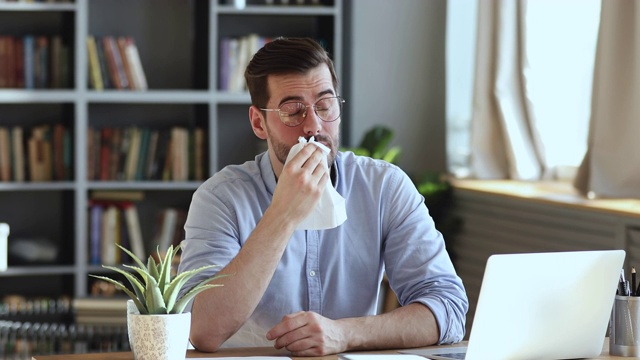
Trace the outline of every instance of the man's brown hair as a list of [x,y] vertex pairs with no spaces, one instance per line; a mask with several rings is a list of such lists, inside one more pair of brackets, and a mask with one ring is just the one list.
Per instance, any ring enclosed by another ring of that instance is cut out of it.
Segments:
[[244,73],[246,82],[251,98],[252,104],[260,108],[265,108],[270,96],[267,83],[268,75],[297,73],[302,74],[323,64],[327,65],[331,73],[334,89],[337,89],[338,81],[332,61],[327,52],[321,45],[311,38],[289,38],[279,37],[264,45],[251,59]]

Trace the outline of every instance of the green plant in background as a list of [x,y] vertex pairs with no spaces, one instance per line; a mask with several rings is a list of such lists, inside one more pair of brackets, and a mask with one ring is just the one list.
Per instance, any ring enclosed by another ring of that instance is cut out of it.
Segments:
[[396,164],[398,158],[401,152],[401,148],[398,146],[388,147],[394,135],[392,130],[383,126],[375,126],[365,134],[357,148],[346,148],[343,150],[348,150],[353,152],[357,155],[366,156],[377,159],[381,159],[393,164]]
[[182,296],[177,295],[189,279],[205,270],[219,266],[217,265],[209,265],[181,273],[172,279],[171,270],[173,259],[180,248],[180,244],[176,247],[170,246],[163,259],[158,250],[158,261],[150,254],[146,265],[130,251],[119,245],[115,244],[131,257],[138,266],[126,265],[121,265],[139,274],[139,278],[131,273],[117,267],[103,265],[104,268],[112,270],[123,275],[130,282],[133,292],[121,282],[108,277],[95,275],[90,276],[109,282],[125,292],[133,301],[141,314],[177,314],[182,313],[188,302],[201,292],[211,288],[222,286],[222,284],[208,284],[211,281],[228,275],[215,275],[204,280],[194,286]]

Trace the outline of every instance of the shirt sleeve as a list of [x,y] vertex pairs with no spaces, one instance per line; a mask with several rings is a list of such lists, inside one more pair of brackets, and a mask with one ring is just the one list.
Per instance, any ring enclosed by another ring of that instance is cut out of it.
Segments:
[[422,197],[406,174],[397,169],[391,184],[396,190],[387,192],[390,196],[383,201],[384,251],[385,270],[391,287],[398,297],[401,306],[411,303],[421,303],[430,308],[434,315],[438,325],[440,334],[439,343],[444,344],[458,342],[464,338],[466,314],[468,310],[468,301],[462,281],[457,275],[446,248],[442,234],[437,230]]
[[199,268],[208,265],[218,265],[213,268],[202,272],[190,279],[183,287],[180,292],[180,296],[201,281],[216,274],[236,256],[240,249],[240,243],[238,239],[236,216],[231,207],[212,190],[212,184],[205,183],[194,192],[185,225],[185,239],[182,243],[182,253],[178,273]]

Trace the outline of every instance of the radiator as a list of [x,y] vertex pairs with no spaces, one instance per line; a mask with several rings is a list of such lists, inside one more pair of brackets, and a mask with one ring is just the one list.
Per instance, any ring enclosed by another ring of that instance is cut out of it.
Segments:
[[470,332],[485,265],[490,254],[534,252],[589,250],[608,249],[625,249],[627,252],[625,269],[635,266],[640,269],[640,216],[630,216],[567,205],[559,201],[539,201],[541,199],[521,198],[455,188],[453,194],[451,214],[461,220],[461,227],[446,240],[457,271],[463,282],[469,298],[470,307],[467,317],[467,339]]

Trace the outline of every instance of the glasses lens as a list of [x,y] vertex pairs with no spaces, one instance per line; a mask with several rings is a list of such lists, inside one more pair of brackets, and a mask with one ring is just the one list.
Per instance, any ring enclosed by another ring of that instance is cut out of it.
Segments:
[[340,116],[341,112],[341,106],[342,104],[339,98],[335,97],[325,98],[318,101],[315,105],[315,111],[318,117],[324,121],[330,122],[336,120]]
[[294,126],[300,124],[304,120],[303,115],[306,108],[304,104],[297,102],[290,102],[284,104],[280,106],[279,114],[281,119],[284,124],[290,126]]

